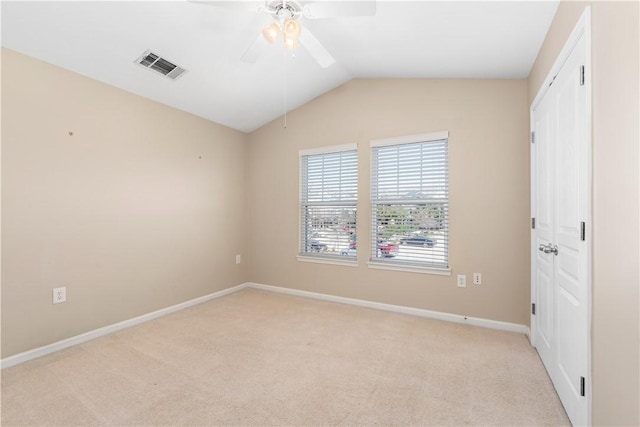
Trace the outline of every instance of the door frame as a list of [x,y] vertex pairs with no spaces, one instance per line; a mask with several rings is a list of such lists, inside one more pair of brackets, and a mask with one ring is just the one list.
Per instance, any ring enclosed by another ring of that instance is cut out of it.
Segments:
[[[592,150],[592,114],[591,23],[591,7],[587,5],[538,91],[529,109],[530,117],[530,133],[534,129],[534,111],[547,93],[555,77],[560,71],[582,35],[585,37],[586,47],[586,55],[584,79],[587,115],[587,147],[588,179],[587,203],[589,207],[585,220],[586,224],[585,237],[587,248],[587,288],[585,301],[587,313],[587,364],[589,371],[586,383],[587,415],[588,425],[592,424],[592,341],[591,337],[592,311],[592,247],[593,243],[592,216],[593,206],[592,202],[593,184],[592,173],[593,169]],[[534,145],[530,139],[530,193],[531,219],[536,217],[536,205],[537,183],[536,170],[537,164],[536,151]],[[537,258],[536,237],[536,230],[530,227],[531,303],[536,303],[537,287],[536,278]],[[537,331],[536,319],[531,310],[529,339],[532,346],[536,348],[536,335]]]

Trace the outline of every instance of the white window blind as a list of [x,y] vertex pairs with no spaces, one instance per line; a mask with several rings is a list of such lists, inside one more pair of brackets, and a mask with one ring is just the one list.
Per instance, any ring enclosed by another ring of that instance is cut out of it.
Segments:
[[372,261],[412,266],[439,268],[448,268],[448,137],[438,133],[439,139],[416,140],[402,143],[397,142],[372,144]]
[[357,177],[357,149],[309,154],[301,153],[301,173],[300,216],[301,231],[300,254],[323,257],[339,257],[343,259],[356,259]]

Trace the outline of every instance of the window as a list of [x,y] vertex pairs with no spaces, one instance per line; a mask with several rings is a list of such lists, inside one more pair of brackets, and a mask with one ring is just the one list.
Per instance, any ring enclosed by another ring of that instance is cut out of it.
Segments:
[[342,146],[327,148],[319,152],[315,150],[305,150],[300,152],[301,177],[300,212],[301,235],[300,246],[300,255],[322,258],[338,258],[344,261],[354,261],[356,257],[357,178],[357,147],[355,143]]
[[371,141],[372,156],[371,185],[372,215],[372,264],[381,263],[391,266],[401,266],[436,269],[448,269],[448,131],[429,134],[381,140]]

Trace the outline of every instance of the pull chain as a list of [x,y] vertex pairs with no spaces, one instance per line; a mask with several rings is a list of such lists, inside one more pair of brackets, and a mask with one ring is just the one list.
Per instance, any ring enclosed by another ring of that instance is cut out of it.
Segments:
[[[283,58],[284,80],[284,128],[287,129],[287,50],[285,45],[284,47],[283,52]],[[283,0],[282,6],[286,9],[286,0]]]
[[286,130],[287,126],[287,65],[287,50],[283,49],[283,58],[284,80],[284,127]]

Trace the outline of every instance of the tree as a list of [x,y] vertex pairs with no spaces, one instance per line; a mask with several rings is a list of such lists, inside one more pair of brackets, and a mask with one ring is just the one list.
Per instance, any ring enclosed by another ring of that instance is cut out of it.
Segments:
[[444,226],[444,207],[439,204],[418,205],[412,212],[412,216],[415,224],[418,229],[427,230],[441,230]]
[[378,236],[386,241],[396,235],[402,235],[413,231],[415,227],[408,208],[400,205],[379,205],[377,211]]

